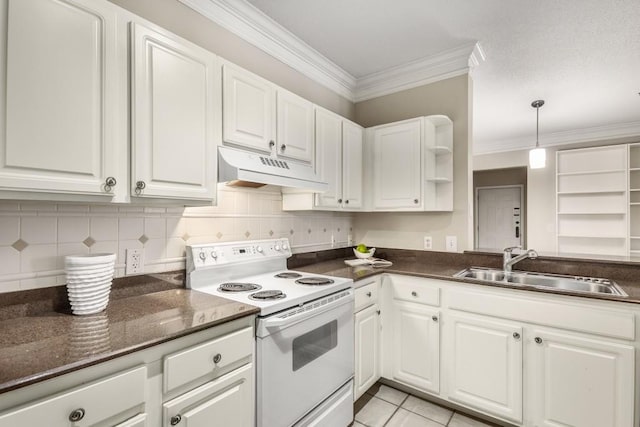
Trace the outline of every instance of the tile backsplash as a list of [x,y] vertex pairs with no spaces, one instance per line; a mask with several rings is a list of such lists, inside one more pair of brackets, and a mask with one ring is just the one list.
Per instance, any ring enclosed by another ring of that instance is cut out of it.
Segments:
[[346,247],[352,230],[353,216],[347,213],[321,212],[285,212],[281,210],[282,198],[279,188],[267,186],[261,189],[236,189],[220,185],[218,192],[218,207],[167,207],[123,205],[68,204],[49,202],[26,202],[0,201],[0,292],[6,292],[65,284],[64,255],[108,252],[117,253],[116,277],[124,276],[125,250],[131,248],[143,249],[145,274],[184,268],[185,245],[211,242],[260,239],[283,237],[289,238],[293,252],[297,253],[332,248],[332,236],[336,247]]

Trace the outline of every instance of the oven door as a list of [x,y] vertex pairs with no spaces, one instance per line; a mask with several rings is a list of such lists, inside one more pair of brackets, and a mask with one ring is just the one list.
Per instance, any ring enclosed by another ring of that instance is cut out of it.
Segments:
[[257,406],[256,414],[258,427],[289,427],[332,395],[353,377],[354,367],[353,293],[349,289],[342,298],[324,297],[332,301],[312,305],[317,308],[308,310],[294,309],[298,313],[288,316],[276,315],[258,320],[257,355]]

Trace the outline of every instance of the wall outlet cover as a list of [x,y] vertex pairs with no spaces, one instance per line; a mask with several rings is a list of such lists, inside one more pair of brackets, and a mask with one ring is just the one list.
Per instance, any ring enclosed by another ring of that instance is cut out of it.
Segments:
[[446,245],[445,247],[447,252],[457,252],[457,237],[455,236],[446,236]]
[[125,275],[143,274],[143,249],[126,249]]
[[424,249],[427,250],[432,250],[433,246],[432,243],[432,237],[430,236],[424,236]]

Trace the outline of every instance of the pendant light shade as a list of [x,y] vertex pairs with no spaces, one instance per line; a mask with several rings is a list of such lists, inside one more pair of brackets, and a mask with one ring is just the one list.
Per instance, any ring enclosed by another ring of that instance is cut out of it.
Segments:
[[536,108],[536,148],[529,150],[529,167],[532,169],[536,169],[545,168],[546,164],[546,151],[544,148],[540,148],[538,139],[539,131],[539,108],[544,105],[544,100],[536,100],[531,103],[532,107]]

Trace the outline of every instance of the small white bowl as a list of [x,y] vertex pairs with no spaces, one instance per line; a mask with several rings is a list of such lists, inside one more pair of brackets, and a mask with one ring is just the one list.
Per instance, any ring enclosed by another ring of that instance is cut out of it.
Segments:
[[374,255],[376,248],[370,248],[368,252],[365,253],[357,251],[354,247],[353,251],[355,256],[360,259],[366,259],[371,257]]

